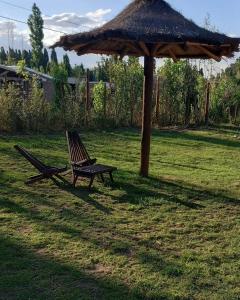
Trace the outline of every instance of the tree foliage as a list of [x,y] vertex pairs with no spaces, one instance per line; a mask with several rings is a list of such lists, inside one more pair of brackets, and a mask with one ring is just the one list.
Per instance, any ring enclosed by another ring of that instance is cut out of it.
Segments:
[[43,37],[44,39],[43,26],[44,22],[43,21],[40,10],[34,2],[32,9],[32,14],[29,16],[28,20],[28,24],[30,31],[30,40],[32,48],[32,64],[35,68],[39,69],[42,64],[42,58],[43,52],[42,54],[43,46]]
[[67,54],[64,54],[63,59],[63,63],[65,70],[66,70],[69,77],[72,76],[72,69],[69,58]]
[[192,122],[199,123],[201,118],[200,113],[202,102],[202,95],[203,91],[201,89],[200,83],[203,78],[202,73],[198,71],[196,67],[190,64],[186,59],[175,63],[168,59],[163,66],[158,69],[158,74],[160,77],[160,111],[161,115],[159,119],[160,121],[160,125],[172,125],[183,124],[187,126]]
[[58,65],[58,60],[56,50],[53,48],[51,52],[51,63],[57,65]]

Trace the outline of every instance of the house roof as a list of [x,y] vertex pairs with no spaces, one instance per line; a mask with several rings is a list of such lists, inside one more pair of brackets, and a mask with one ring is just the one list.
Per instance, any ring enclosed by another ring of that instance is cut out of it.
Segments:
[[[21,76],[18,71],[18,66],[8,66],[0,64],[0,78],[6,75],[11,74],[11,77],[14,73],[14,75],[18,75],[18,77],[22,77]],[[47,74],[42,73],[27,67],[24,67],[24,70],[30,74],[36,75],[36,76],[40,78],[44,81],[48,80],[52,80],[55,79],[51,76]],[[76,85],[79,80],[78,78],[72,77],[68,77],[68,79],[67,83],[69,84]],[[2,71],[5,70],[6,72]]]
[[236,38],[232,38],[220,33],[210,31],[200,27],[192,21],[187,19],[171,7],[168,3],[163,0],[134,0],[118,15],[112,20],[101,27],[91,31],[70,35],[63,36],[53,47],[62,47],[66,50],[72,50],[76,51],[78,55],[89,53],[126,55],[163,57],[188,58],[214,58],[217,60],[224,56],[231,57],[234,51],[238,51],[239,47],[240,39]]
[[[48,79],[52,80],[53,78],[53,77],[47,74],[42,73],[27,67],[24,67],[24,71],[29,72],[27,73],[33,74],[37,76],[42,78],[43,79]],[[19,70],[18,67],[19,66],[8,66],[0,64],[0,69],[7,70],[5,71],[14,72],[12,73],[17,74]],[[0,75],[1,77],[1,73]]]

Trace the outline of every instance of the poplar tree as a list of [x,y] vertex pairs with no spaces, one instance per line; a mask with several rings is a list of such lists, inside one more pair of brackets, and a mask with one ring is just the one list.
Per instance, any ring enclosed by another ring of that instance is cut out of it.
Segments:
[[51,54],[51,63],[57,65],[58,65],[58,61],[57,54],[54,48],[53,47]]
[[42,64],[45,71],[46,73],[48,68],[49,62],[49,56],[48,52],[46,48],[44,48],[43,59]]
[[27,50],[23,50],[22,55],[22,59],[25,61],[26,67],[31,67],[31,58],[29,52]]
[[0,62],[1,64],[5,64],[7,60],[7,55],[5,51],[4,47],[1,47],[0,54]]
[[44,24],[40,9],[39,9],[35,3],[34,4],[32,8],[32,13],[29,17],[28,20],[28,24],[30,31],[30,40],[32,48],[32,66],[38,69],[40,68],[42,61],[43,40],[44,36],[43,29],[43,24]]
[[63,59],[63,64],[65,68],[65,69],[67,72],[68,76],[72,76],[72,69],[69,58],[67,54],[64,54]]

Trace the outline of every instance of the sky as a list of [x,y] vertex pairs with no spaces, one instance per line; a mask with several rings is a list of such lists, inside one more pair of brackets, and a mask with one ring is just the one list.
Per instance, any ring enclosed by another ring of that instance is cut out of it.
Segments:
[[[59,33],[52,31],[44,30],[44,45],[47,47],[57,41],[63,33],[74,33],[89,30],[102,25],[114,17],[127,5],[132,1],[128,0],[50,0],[35,0],[42,13],[44,20],[45,27],[63,32]],[[192,20],[199,25],[203,25],[207,15],[210,16],[211,23],[219,31],[234,37],[240,37],[240,17],[239,19],[240,4],[239,0],[181,0],[168,0],[169,3],[186,17]],[[0,0],[0,46],[10,47],[22,49],[30,47],[29,38],[28,25],[1,18],[6,17],[26,22],[33,4],[33,0]],[[69,53],[72,65],[82,63],[87,67],[93,67],[100,58],[98,55],[86,55],[80,57],[73,53]],[[62,49],[57,49],[60,59],[64,52]]]

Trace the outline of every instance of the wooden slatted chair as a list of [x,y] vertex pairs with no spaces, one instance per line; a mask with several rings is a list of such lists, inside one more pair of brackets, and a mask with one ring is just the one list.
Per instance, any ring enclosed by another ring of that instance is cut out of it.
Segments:
[[96,163],[97,159],[91,159],[84,145],[81,140],[79,135],[77,132],[73,132],[67,131],[66,134],[67,139],[71,166],[74,167],[74,166],[78,167],[92,165]]
[[60,174],[67,171],[67,167],[61,168],[54,167],[46,165],[39,160],[31,154],[25,149],[24,148],[17,145],[14,146],[14,147],[28,162],[38,170],[40,174],[29,178],[25,183],[27,184],[31,184],[44,179],[54,179],[54,175],[55,176],[60,179],[62,179],[62,177],[58,174]]
[[113,177],[112,175],[113,171],[118,170],[114,167],[108,166],[100,164],[96,164],[97,158],[91,159],[85,147],[80,138],[79,134],[75,130],[74,132],[66,131],[66,135],[68,143],[69,154],[72,171],[72,176],[73,186],[75,187],[77,181],[79,177],[83,177],[90,178],[89,189],[90,189],[96,176],[100,176],[101,180],[104,182],[103,174],[108,173],[110,177],[111,181],[113,181]]

